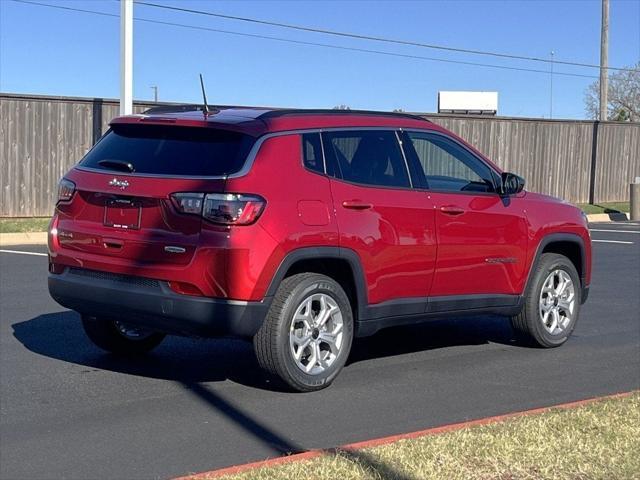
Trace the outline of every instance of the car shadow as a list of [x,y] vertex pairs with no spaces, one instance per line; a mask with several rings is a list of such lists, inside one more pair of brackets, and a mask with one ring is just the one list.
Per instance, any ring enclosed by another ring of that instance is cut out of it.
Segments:
[[[12,325],[14,337],[30,351],[51,358],[92,368],[189,384],[205,382],[220,382],[228,380],[250,387],[275,391],[287,391],[284,386],[261,371],[250,342],[234,339],[212,339],[204,340],[170,336],[154,351],[146,355],[133,358],[124,358],[109,354],[94,346],[84,334],[78,313],[69,311],[41,315],[29,320]],[[462,345],[481,345],[489,343],[514,344],[513,335],[508,321],[502,317],[487,316],[446,319],[421,324],[384,329],[370,337],[355,339],[348,365],[371,359]]]
[[[95,369],[172,381],[182,385],[188,392],[213,409],[223,414],[240,428],[263,443],[279,457],[309,450],[286,435],[270,426],[252,412],[238,406],[209,383],[228,380],[250,387],[280,392],[286,389],[282,384],[262,373],[250,342],[229,339],[200,340],[170,336],[152,353],[135,359],[118,357],[104,352],[94,346],[84,334],[79,315],[70,311],[42,315],[12,325],[14,337],[32,352],[51,358]],[[504,318],[490,316],[446,319],[417,325],[389,328],[367,338],[355,340],[348,364],[372,359],[460,345],[483,345],[491,342],[513,344],[511,327]],[[414,480],[396,465],[389,463],[366,451],[346,449],[326,449],[323,454],[329,456],[339,456],[376,479]]]
[[30,351],[51,358],[92,368],[158,379],[176,381],[185,384],[205,382],[220,382],[228,379],[247,386],[270,389],[271,380],[261,373],[250,343],[240,340],[226,339],[203,340],[173,336],[168,336],[158,348],[148,354],[134,357],[123,357],[110,354],[93,345],[85,334],[78,314],[70,311],[40,315],[28,321],[12,324],[14,337]]
[[492,343],[523,346],[516,338],[507,318],[493,315],[477,316],[452,317],[433,320],[421,323],[384,329],[371,336],[358,339],[354,342],[348,364],[364,361],[371,359],[457,346],[477,346]]

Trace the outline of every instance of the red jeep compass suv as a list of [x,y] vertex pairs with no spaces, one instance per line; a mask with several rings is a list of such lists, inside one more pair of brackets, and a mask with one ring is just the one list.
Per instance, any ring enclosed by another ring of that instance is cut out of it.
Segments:
[[577,208],[555,198],[523,191],[524,179],[502,171],[462,139],[429,121],[409,115],[376,112],[231,108],[209,112],[168,109],[114,119],[108,132],[60,182],[58,202],[49,232],[49,292],[58,303],[80,313],[87,336],[100,348],[119,354],[143,353],[159,345],[166,333],[207,337],[232,335],[253,340],[259,364],[297,391],[311,391],[330,385],[345,363],[354,337],[370,335],[382,328],[448,315],[491,313],[510,316],[514,330],[541,346],[552,347],[565,343],[575,326],[581,304],[586,300],[591,276],[591,245],[586,219]]

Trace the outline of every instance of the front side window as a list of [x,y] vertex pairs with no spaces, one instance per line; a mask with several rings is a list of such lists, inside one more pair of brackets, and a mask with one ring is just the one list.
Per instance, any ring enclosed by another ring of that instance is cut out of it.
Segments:
[[481,161],[477,157],[457,143],[441,135],[418,132],[408,132],[406,135],[409,140],[409,156],[415,158],[419,164],[424,175],[428,189],[438,191],[471,192],[479,192],[486,193],[495,191],[491,169]]
[[349,131],[323,132],[323,141],[327,165],[328,174],[332,175],[347,181],[366,185],[403,188],[410,187],[410,182],[403,156],[394,131],[368,130],[357,131]]

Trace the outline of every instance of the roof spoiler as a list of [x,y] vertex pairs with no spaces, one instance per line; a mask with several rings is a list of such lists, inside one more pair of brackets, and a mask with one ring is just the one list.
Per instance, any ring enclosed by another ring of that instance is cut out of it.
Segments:
[[180,105],[166,105],[154,107],[148,109],[143,112],[143,114],[156,114],[177,113],[195,111],[203,111],[203,105],[187,104],[182,104]]

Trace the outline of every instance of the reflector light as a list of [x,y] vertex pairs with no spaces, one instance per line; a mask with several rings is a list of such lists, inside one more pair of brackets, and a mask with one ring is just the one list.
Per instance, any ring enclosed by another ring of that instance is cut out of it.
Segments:
[[203,296],[203,293],[199,289],[199,288],[192,284],[184,282],[178,282],[170,281],[168,283],[170,288],[175,292],[179,294],[195,296]]

